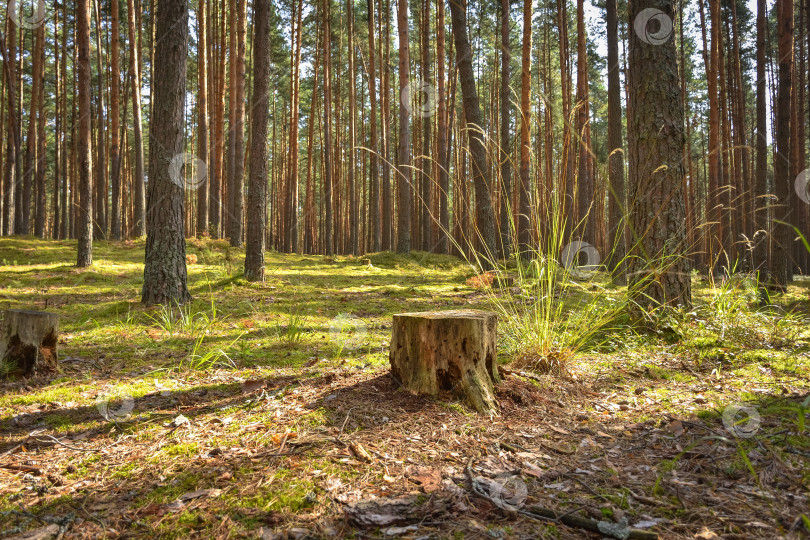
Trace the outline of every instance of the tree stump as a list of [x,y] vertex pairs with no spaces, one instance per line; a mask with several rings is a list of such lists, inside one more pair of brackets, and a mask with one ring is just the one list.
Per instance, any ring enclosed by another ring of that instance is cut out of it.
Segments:
[[393,328],[389,359],[393,376],[397,383],[410,391],[437,396],[440,391],[450,391],[475,410],[487,414],[497,413],[498,408],[494,393],[494,384],[501,380],[498,371],[496,337],[497,317],[494,313],[476,310],[458,310],[417,313],[397,314],[393,316]]
[[58,355],[57,349],[59,316],[52,313],[24,310],[7,310],[4,315],[3,330],[0,334],[0,376],[15,375],[21,375],[29,377],[35,374],[50,373],[57,371]]

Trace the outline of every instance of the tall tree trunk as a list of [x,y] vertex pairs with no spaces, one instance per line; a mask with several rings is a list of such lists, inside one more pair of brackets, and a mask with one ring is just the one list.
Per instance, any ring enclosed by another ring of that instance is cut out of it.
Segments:
[[476,215],[477,233],[480,238],[482,251],[479,255],[477,263],[484,269],[489,269],[497,256],[495,219],[489,189],[489,171],[487,161],[487,152],[484,140],[485,135],[472,64],[472,53],[468,37],[466,5],[453,1],[450,5],[454,39],[466,122],[473,170],[472,175],[476,198]]
[[[791,206],[790,213],[792,225],[801,228],[803,208],[806,204],[795,194],[795,180],[804,168],[800,148],[804,148],[803,132],[800,135],[800,127],[803,123],[803,107],[800,107],[800,93],[803,86],[803,75],[798,71],[802,65],[800,52],[797,41],[803,44],[802,0],[798,0],[798,5],[793,8],[798,7],[799,13],[795,14],[794,25],[797,25],[794,40],[794,55],[792,79],[790,124],[791,134],[789,178],[794,185],[791,195]],[[801,273],[800,263],[801,255],[805,250],[803,243],[793,240],[789,257],[791,264],[791,274]]]
[[[629,136],[629,214],[634,238],[629,278],[635,301],[642,307],[658,305],[691,306],[691,286],[688,260],[685,256],[685,214],[683,198],[683,109],[679,94],[676,47],[672,35],[663,43],[652,44],[644,38],[648,33],[629,32],[629,68],[633,75],[629,89],[632,103]],[[672,0],[634,0],[630,6],[630,28],[646,28],[645,22],[636,19],[643,10],[653,7],[661,9],[670,20],[675,20]]]
[[375,41],[374,4],[373,0],[367,0],[368,14],[368,39],[369,55],[368,66],[370,114],[369,125],[370,134],[369,145],[370,153],[369,158],[370,188],[370,225],[372,237],[372,244],[369,251],[379,252],[382,248],[381,237],[381,228],[380,179],[377,155],[378,148],[377,143],[377,97],[376,82]]
[[[431,101],[432,96],[429,96],[429,101],[421,107],[422,133],[422,147],[420,164],[421,178],[420,184],[421,190],[421,234],[422,250],[427,251],[432,251],[432,228],[433,216],[431,215],[432,185],[431,171],[432,169],[430,157],[431,153],[431,118],[434,112],[431,107],[435,104]],[[421,79],[423,88],[432,89],[431,78],[429,43],[430,15],[429,0],[423,0],[422,7],[420,14],[421,20]]]
[[520,253],[524,258],[532,251],[531,241],[532,237],[531,224],[531,217],[532,211],[530,201],[531,186],[530,175],[530,154],[531,150],[530,131],[531,55],[532,30],[531,23],[533,0],[523,0],[523,34],[521,80],[521,97],[520,101],[521,111],[521,136],[520,159],[520,182],[518,188],[519,195],[517,233]]
[[[398,173],[397,178],[398,192],[397,253],[409,253],[411,249],[411,239],[410,235],[411,223],[411,187],[410,122],[408,108],[404,99],[400,99],[399,118],[398,151]],[[399,95],[402,96],[407,90],[409,82],[409,39],[408,16],[408,0],[398,0],[397,16],[399,47]]]
[[145,194],[144,163],[142,123],[141,92],[140,94],[141,79],[140,64],[138,50],[140,41],[136,39],[136,29],[134,0],[127,0],[128,34],[131,49],[129,70],[131,74],[131,92],[133,112],[133,142],[135,154],[135,162],[133,184],[133,194],[134,204],[131,236],[138,238],[146,235],[146,228],[145,209],[146,205]]
[[[47,201],[46,190],[46,144],[45,123],[46,119],[44,82],[45,78],[45,51],[44,46],[39,49],[39,71],[34,75],[42,81],[39,86],[39,92],[36,98],[38,102],[37,147],[36,188],[36,207],[34,233],[38,238],[45,238],[46,214]],[[43,23],[39,28],[44,32],[45,24]]]
[[119,41],[120,37],[119,16],[119,6],[117,0],[111,0],[111,70],[111,96],[110,100],[111,106],[110,110],[111,122],[110,165],[112,200],[111,207],[110,234],[113,240],[121,240],[121,206],[122,202],[121,191],[121,164],[119,131],[120,127],[120,80]]
[[770,271],[768,261],[770,239],[770,230],[768,217],[770,204],[768,198],[767,168],[768,159],[767,126],[767,104],[766,47],[768,18],[766,0],[757,0],[757,8],[756,67],[757,73],[756,96],[756,158],[755,181],[755,234],[754,238],[755,244],[753,255],[753,270],[759,274],[759,283],[765,283],[770,281],[769,275]]
[[95,189],[94,232],[94,237],[101,239],[106,239],[106,220],[107,186],[106,151],[105,135],[106,131],[104,97],[105,92],[104,75],[102,64],[102,58],[104,51],[101,38],[102,28],[98,0],[93,0],[93,9],[95,14],[96,28],[96,61],[98,82],[97,111],[98,115],[96,119],[97,133]]
[[609,217],[608,236],[610,257],[608,261],[608,268],[615,274],[618,281],[624,283],[624,261],[626,254],[626,249],[623,219],[623,213],[626,206],[624,170],[624,154],[622,144],[622,120],[621,85],[619,73],[617,0],[607,0],[606,6],[607,12],[608,115],[609,189]]
[[29,116],[27,132],[25,157],[21,197],[21,206],[17,210],[20,219],[14,224],[19,224],[19,229],[15,231],[19,234],[31,234],[32,230],[30,220],[33,189],[36,173],[37,129],[37,116],[40,90],[43,80],[39,77],[42,52],[44,45],[44,24],[38,27],[35,32],[35,45],[32,70],[33,79],[29,104]]
[[[353,0],[347,0],[348,53],[348,67],[349,73],[348,90],[349,94],[348,123],[348,134],[347,149],[348,157],[347,172],[348,210],[349,243],[348,248],[349,253],[356,255],[360,253],[359,230],[360,226],[359,215],[359,202],[356,185],[356,109],[356,86],[357,82],[356,73],[356,59],[354,39],[355,27]],[[375,30],[372,16],[369,16],[369,34],[373,35]],[[374,0],[368,0],[368,11],[373,14],[374,8]],[[375,68],[375,64],[370,54],[369,64],[372,72]]]
[[[384,42],[384,54],[381,54],[381,68],[382,85],[381,112],[383,131],[383,166],[382,189],[382,249],[388,251],[392,250],[393,242],[393,220],[394,216],[391,183],[390,146],[392,127],[390,123],[394,120],[391,114],[390,99],[390,43],[391,19],[390,0],[385,0],[385,9],[383,10],[383,0],[379,0],[380,25],[382,29],[382,13],[385,12],[384,36],[380,31],[381,37]],[[444,0],[436,0],[443,7]]]
[[93,218],[91,145],[91,84],[90,61],[90,0],[76,0],[76,28],[75,45],[78,53],[77,64],[78,75],[77,90],[78,114],[78,131],[77,152],[80,201],[77,210],[77,225],[76,230],[78,238],[77,267],[88,267],[92,264]]
[[711,14],[711,38],[710,61],[707,77],[709,98],[708,173],[708,190],[707,233],[709,240],[709,247],[708,259],[711,269],[725,248],[722,241],[724,237],[723,214],[721,199],[721,192],[723,180],[723,162],[722,158],[723,150],[720,135],[721,120],[718,87],[721,39],[720,20],[720,2],[710,2]]
[[267,197],[267,147],[270,59],[270,0],[254,0],[254,13],[253,22],[255,34],[253,46],[253,86],[251,97],[250,172],[247,202],[247,217],[249,225],[246,232],[245,278],[249,281],[263,281],[265,274],[264,261]]
[[775,197],[774,220],[782,223],[773,224],[772,273],[773,285],[784,290],[792,279],[792,264],[791,257],[794,232],[789,224],[793,220],[791,199],[793,194],[794,178],[790,177],[791,137],[791,100],[794,44],[793,31],[793,0],[777,0],[778,60],[778,84],[777,88],[775,137],[776,151],[774,157],[774,193]]
[[244,208],[244,133],[245,111],[245,60],[246,38],[246,0],[236,0],[237,5],[236,32],[236,51],[235,66],[232,72],[236,77],[231,83],[231,92],[235,92],[235,97],[232,102],[234,107],[230,112],[233,144],[229,164],[229,171],[232,175],[229,184],[229,191],[228,195],[230,214],[228,220],[230,245],[236,247],[241,246],[243,233],[242,229]]
[[288,193],[287,198],[288,218],[286,236],[286,243],[292,252],[299,252],[298,236],[298,228],[299,182],[298,178],[299,170],[299,158],[298,154],[299,142],[300,78],[302,20],[303,2],[299,1],[296,8],[295,43],[293,54],[293,79],[292,104],[290,118],[290,143],[291,151],[289,155],[289,176],[287,182]]
[[322,12],[324,31],[322,52],[324,56],[323,70],[324,88],[324,119],[325,123],[323,136],[324,152],[324,187],[325,209],[325,228],[324,232],[325,254],[331,257],[334,253],[335,245],[333,231],[333,183],[332,146],[332,118],[331,65],[331,34],[330,21],[331,9],[330,0],[322,0]]
[[161,59],[154,67],[153,81],[155,85],[150,130],[150,150],[146,245],[142,302],[148,305],[157,304],[169,305],[185,303],[191,299],[187,286],[184,230],[183,225],[185,196],[183,188],[172,180],[169,170],[173,157],[183,151],[184,106],[186,87],[186,61],[188,49],[188,0],[157,0],[156,32],[161,38],[155,42],[155,57]]
[[[54,142],[54,157],[53,190],[52,194],[53,200],[53,216],[51,234],[51,239],[59,239],[59,233],[61,225],[61,202],[60,195],[62,170],[61,169],[62,138],[63,130],[61,101],[62,97],[62,80],[61,63],[65,61],[59,47],[60,13],[57,8],[54,12],[54,73],[55,77],[54,96]],[[61,28],[62,34],[68,29],[66,24]]]
[[594,181],[591,165],[591,149],[589,113],[588,65],[586,43],[586,35],[584,19],[584,0],[577,0],[577,128],[576,139],[578,151],[577,195],[578,215],[578,220],[586,220],[582,227],[580,236],[584,242],[594,243],[597,217],[593,204],[594,200]]
[[[447,164],[448,144],[448,135],[446,81],[445,20],[445,11],[444,0],[437,0],[437,19],[436,23],[437,35],[437,90],[438,96],[437,113],[438,117],[437,138],[437,159],[439,183],[439,242],[437,246],[437,253],[445,254],[449,253],[450,218],[449,213],[449,172]],[[507,174],[509,164],[507,159]],[[508,0],[504,0],[508,4]]]
[[6,236],[17,232],[15,228],[16,215],[19,211],[16,207],[16,195],[18,179],[17,172],[17,164],[20,144],[18,136],[19,130],[19,119],[16,97],[17,61],[16,36],[16,26],[10,17],[6,17],[6,30],[5,35],[8,42],[0,43],[3,53],[3,68],[6,85],[7,97],[7,126],[6,151],[4,164],[3,213],[2,219],[3,223],[2,234]]
[[[307,174],[304,207],[304,252],[310,254],[317,252],[316,244],[317,238],[316,234],[315,189],[313,182],[314,154],[313,149],[315,134],[314,128],[318,118],[316,108],[318,100],[318,76],[320,55],[315,54],[313,73],[313,85],[310,100],[310,106],[308,118],[307,157]],[[318,28],[316,28],[316,44],[319,37]]]
[[511,107],[510,67],[511,55],[509,25],[510,27],[510,0],[501,0],[501,75],[500,102],[500,132],[501,137],[499,154],[501,183],[500,234],[500,255],[505,259],[509,257],[511,245],[511,215],[512,211],[511,186],[511,134],[510,129]]
[[68,193],[70,191],[69,181],[70,177],[68,167],[68,156],[69,152],[68,137],[68,130],[66,129],[68,116],[67,111],[67,62],[68,58],[67,47],[68,24],[67,19],[68,8],[64,3],[62,7],[64,25],[61,40],[62,61],[60,67],[61,71],[62,93],[61,98],[62,108],[63,128],[61,160],[61,173],[63,177],[62,202],[61,206],[62,216],[60,223],[59,239],[67,239],[69,235],[72,211],[69,207],[68,200]]
[[[197,18],[198,28],[197,36],[198,96],[197,104],[198,112],[198,147],[197,154],[199,159],[206,163],[209,155],[208,140],[209,121],[208,100],[208,45],[207,0],[198,0]],[[210,175],[206,164],[206,180],[197,187],[196,228],[197,235],[201,235],[208,231],[208,195],[209,187],[208,182]]]
[[563,128],[562,133],[562,172],[558,189],[560,193],[558,206],[560,211],[559,223],[551,226],[560,230],[566,239],[569,238],[575,218],[574,212],[575,208],[574,201],[575,190],[574,173],[574,151],[571,124],[572,120],[571,93],[572,79],[571,81],[568,30],[567,0],[557,0],[557,22],[559,42],[559,55]]

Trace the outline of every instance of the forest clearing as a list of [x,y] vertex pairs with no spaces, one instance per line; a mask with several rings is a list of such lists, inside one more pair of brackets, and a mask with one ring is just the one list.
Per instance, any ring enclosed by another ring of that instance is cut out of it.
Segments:
[[810,167],[810,76],[810,0],[169,0],[9,0],[0,27],[0,535],[14,540],[92,538],[312,538],[797,539],[810,537]]
[[[468,307],[493,310],[493,295],[511,294],[480,287],[470,266],[454,258],[418,252],[406,256],[383,253],[360,258],[268,254],[266,282],[250,283],[241,278],[242,250],[214,240],[190,240],[189,288],[195,300],[179,309],[145,308],[137,299],[142,283],[143,242],[97,243],[94,267],[83,271],[63,262],[75,252],[75,242],[0,238],[0,308],[46,309],[61,315],[59,375],[3,383],[0,399],[0,529],[5,536],[54,524],[68,538],[102,537],[300,538],[385,536],[459,538],[600,538],[580,528],[520,515],[535,505],[588,520],[627,523],[666,538],[800,538],[806,521],[810,444],[803,421],[810,391],[810,330],[806,310],[810,281],[798,280],[773,310],[754,310],[756,294],[743,280],[728,286],[694,278],[695,309],[668,335],[620,320],[565,359],[567,374],[521,375],[512,358],[500,357],[505,378],[496,388],[501,413],[493,417],[476,414],[452,396],[419,397],[397,388],[390,376],[388,353],[392,313]],[[759,421],[750,435],[732,424],[724,424],[723,413],[736,403],[753,409]],[[373,498],[406,500],[387,512],[354,507]],[[472,492],[470,472],[499,505]],[[621,297],[621,289],[607,286],[596,296]],[[499,336],[510,328],[500,320]]]

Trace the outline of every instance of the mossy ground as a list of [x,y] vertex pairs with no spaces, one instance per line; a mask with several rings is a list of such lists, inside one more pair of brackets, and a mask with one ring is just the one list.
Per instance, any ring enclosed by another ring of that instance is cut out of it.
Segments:
[[[601,337],[598,346],[582,349],[570,363],[571,377],[524,377],[511,372],[497,390],[503,409],[500,418],[480,418],[449,396],[434,400],[398,392],[387,375],[387,351],[392,313],[489,306],[490,294],[467,285],[473,269],[455,257],[416,253],[406,257],[387,253],[358,258],[267,254],[267,281],[256,285],[241,278],[243,252],[222,241],[189,240],[189,287],[195,300],[178,310],[141,306],[143,243],[95,242],[93,267],[79,271],[74,266],[76,243],[4,237],[0,241],[0,309],[40,309],[61,314],[60,373],[52,376],[0,383],[0,466],[17,465],[28,470],[0,468],[0,535],[58,522],[68,537],[253,537],[267,532],[294,536],[300,527],[315,536],[356,534],[343,518],[343,505],[357,499],[420,490],[439,497],[419,481],[413,467],[429,468],[465,490],[465,465],[474,457],[476,475],[515,469],[527,488],[526,505],[538,503],[565,513],[577,507],[601,519],[626,514],[631,524],[655,518],[662,538],[690,538],[703,527],[740,538],[801,535],[803,514],[807,517],[810,445],[802,405],[810,388],[810,329],[807,320],[810,281],[799,279],[766,310],[749,305],[713,315],[721,285],[694,278],[696,308],[672,335],[631,329]],[[465,491],[442,519],[426,520],[411,534],[454,538],[515,537],[582,538],[582,531],[517,517]],[[754,438],[736,437],[721,421],[727,405],[738,402],[753,406],[762,419]],[[748,294],[742,285],[731,296]]]

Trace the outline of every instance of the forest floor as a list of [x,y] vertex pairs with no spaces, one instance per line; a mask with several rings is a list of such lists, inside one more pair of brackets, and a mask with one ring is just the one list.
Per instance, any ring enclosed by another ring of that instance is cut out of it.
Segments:
[[[806,538],[810,532],[810,445],[806,415],[810,410],[810,326],[807,321],[810,280],[798,280],[755,325],[708,326],[679,336],[628,330],[571,359],[568,376],[534,375],[509,369],[510,358],[503,357],[504,381],[496,387],[502,413],[492,418],[473,414],[450,395],[432,399],[397,390],[389,376],[387,352],[393,313],[465,307],[488,309],[493,293],[467,285],[473,270],[455,258],[418,253],[405,257],[382,253],[363,258],[268,254],[266,283],[248,284],[241,276],[243,252],[211,240],[189,240],[189,286],[195,300],[178,312],[141,306],[143,243],[95,243],[93,268],[75,269],[75,243],[4,237],[0,241],[0,307],[46,310],[61,314],[60,366],[58,375],[0,382],[0,538],[34,530],[63,538],[137,537],[258,538],[384,537],[427,538],[622,538],[629,527],[665,538]],[[738,402],[756,417],[741,431],[722,418]],[[695,304],[706,306],[718,298],[709,281],[694,278]],[[604,534],[587,532],[570,521],[573,516],[601,524]],[[537,506],[556,512],[560,520],[539,519]]]

